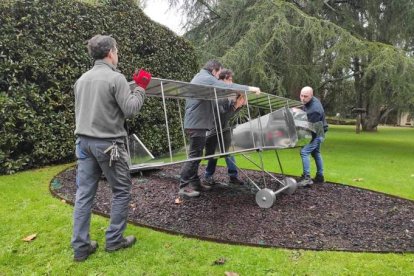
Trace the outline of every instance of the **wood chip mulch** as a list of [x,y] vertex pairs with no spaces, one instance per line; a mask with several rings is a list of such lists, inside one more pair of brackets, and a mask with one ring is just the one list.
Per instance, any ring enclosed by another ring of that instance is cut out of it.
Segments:
[[[129,210],[129,220],[136,224],[184,235],[223,242],[298,249],[385,252],[414,252],[414,201],[399,198],[367,190],[344,185],[329,183],[315,184],[309,188],[299,188],[291,195],[277,195],[275,204],[270,209],[262,209],[256,204],[255,195],[257,191],[251,185],[229,186],[220,185],[211,191],[202,193],[200,197],[191,199],[178,198],[179,165],[172,165],[159,170],[145,172],[141,175],[133,176],[132,198]],[[51,192],[69,202],[74,202],[76,190],[75,177],[75,167],[57,175],[51,183]],[[105,214],[110,214],[111,190],[103,177],[99,183],[99,187],[93,207],[94,211]],[[253,179],[257,180],[260,187],[264,187],[262,172],[248,170],[244,171]],[[217,181],[227,182],[226,168],[219,167],[215,176]],[[278,188],[278,183],[265,176],[266,185],[274,190]],[[201,174],[205,167],[200,167]]]

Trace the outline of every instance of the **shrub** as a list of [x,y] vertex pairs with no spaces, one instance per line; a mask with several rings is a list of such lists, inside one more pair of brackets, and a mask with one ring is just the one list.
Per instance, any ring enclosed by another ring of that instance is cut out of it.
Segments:
[[[93,65],[87,53],[86,46],[87,40],[96,34],[112,34],[119,44],[120,60],[118,67],[129,79],[135,68],[146,68],[156,77],[189,81],[197,69],[197,62],[193,47],[187,42],[159,24],[153,22],[137,7],[127,0],[106,0],[100,5],[92,5],[74,1],[54,0],[16,0],[0,4],[0,100],[0,173],[12,173],[19,170],[60,162],[66,162],[74,159],[74,108],[73,85],[78,78]],[[164,125],[164,120],[147,120],[151,118],[163,118],[163,111],[160,104],[155,104],[156,100],[148,100],[139,116],[130,122],[130,129],[136,133],[141,132],[142,141],[154,152],[166,151],[168,144],[158,138]],[[170,129],[179,129],[180,124],[174,103],[168,103],[172,110]],[[180,142],[181,131],[172,133],[178,136],[173,139]]]

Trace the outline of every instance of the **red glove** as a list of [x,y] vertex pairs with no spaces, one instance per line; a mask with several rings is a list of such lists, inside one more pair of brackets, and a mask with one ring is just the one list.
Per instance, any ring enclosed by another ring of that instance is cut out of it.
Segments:
[[133,74],[133,78],[136,84],[141,87],[145,90],[148,85],[150,81],[152,76],[151,73],[148,72],[142,69],[140,69],[137,73],[137,71]]

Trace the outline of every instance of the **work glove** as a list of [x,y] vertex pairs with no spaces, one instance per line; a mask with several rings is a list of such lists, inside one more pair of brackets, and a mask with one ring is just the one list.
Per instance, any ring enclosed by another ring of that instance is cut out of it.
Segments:
[[138,71],[137,69],[133,75],[133,79],[137,85],[145,90],[151,80],[152,76],[151,73],[148,72],[142,69],[141,69]]

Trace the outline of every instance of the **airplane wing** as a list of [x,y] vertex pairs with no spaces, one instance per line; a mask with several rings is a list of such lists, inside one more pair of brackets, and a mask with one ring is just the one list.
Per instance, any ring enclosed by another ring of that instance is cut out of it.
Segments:
[[[237,96],[239,94],[245,94],[248,100],[248,104],[251,106],[269,110],[276,110],[286,106],[291,107],[295,107],[303,105],[300,101],[290,99],[262,92],[258,96],[255,92],[247,91],[242,91],[230,89],[223,89],[212,86],[204,85],[198,85],[180,81],[156,78],[152,78],[146,90],[146,95],[150,97],[160,97],[176,99],[185,99],[189,98],[193,99],[212,100],[233,97]],[[137,85],[133,81],[129,83],[132,91]]]

